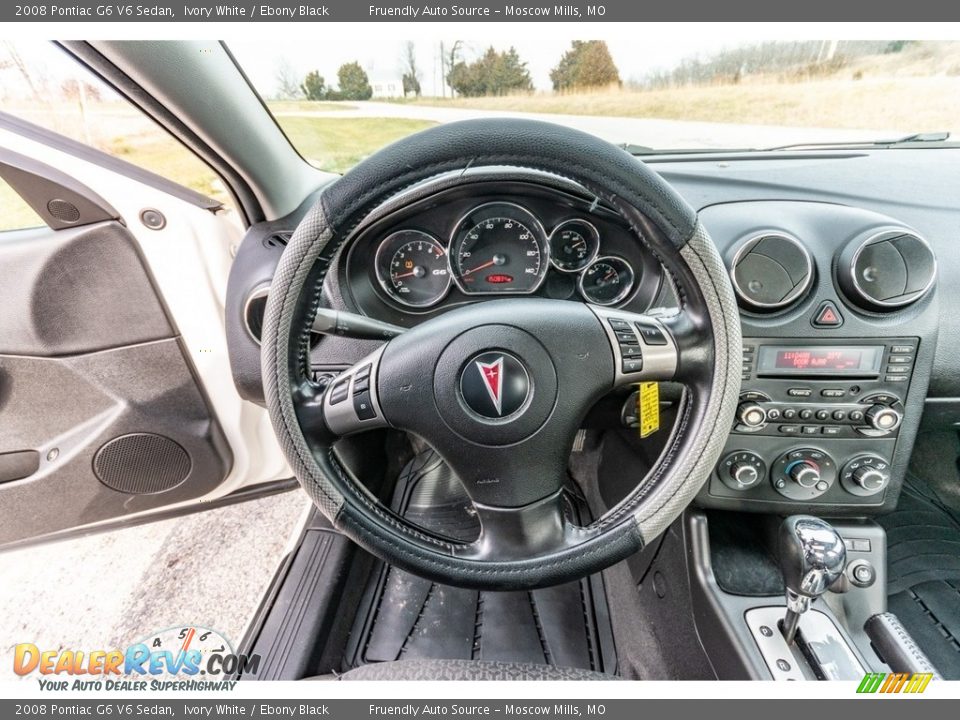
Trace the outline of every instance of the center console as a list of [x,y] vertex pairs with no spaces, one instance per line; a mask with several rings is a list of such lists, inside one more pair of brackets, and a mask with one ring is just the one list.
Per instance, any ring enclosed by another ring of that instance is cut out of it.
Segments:
[[[696,500],[701,507],[785,514],[806,513],[827,517],[862,516],[894,510],[919,424],[933,361],[939,319],[935,291],[936,261],[925,239],[892,218],[854,208],[816,203],[778,201],[733,203],[704,209],[700,216],[724,256],[740,306],[743,343],[741,391],[733,427],[716,429],[727,434],[722,458]],[[770,223],[758,227],[759,216]]]
[[708,485],[710,494],[719,497],[867,505],[881,501],[890,484],[892,459],[900,431],[919,341],[915,336],[878,339],[818,339],[744,338],[743,389],[727,449]]

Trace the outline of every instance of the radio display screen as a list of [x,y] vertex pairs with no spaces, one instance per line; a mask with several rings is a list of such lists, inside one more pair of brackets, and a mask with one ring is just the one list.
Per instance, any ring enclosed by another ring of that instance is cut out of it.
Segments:
[[792,347],[760,346],[759,351],[757,370],[758,375],[876,375],[879,370],[884,348],[880,346],[822,346]]

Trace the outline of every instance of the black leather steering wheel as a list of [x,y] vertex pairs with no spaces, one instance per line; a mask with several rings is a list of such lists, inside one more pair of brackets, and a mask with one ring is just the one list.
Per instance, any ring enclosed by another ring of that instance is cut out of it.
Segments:
[[[739,318],[729,278],[714,246],[692,210],[663,180],[631,155],[592,136],[548,123],[514,120],[458,122],[426,130],[379,151],[325,189],[288,244],[272,282],[262,334],[263,383],[270,415],[282,448],[305,490],[336,527],[382,560],[440,582],[485,589],[535,588],[583,577],[629,556],[664,530],[690,502],[716,464],[732,421],[740,386],[741,344]],[[465,168],[535,171],[571,181],[620,214],[671,275],[682,303],[678,314],[652,317],[568,301],[529,298],[481,302],[447,312],[389,341],[340,376],[323,392],[307,372],[310,328],[320,302],[324,278],[339,248],[369,219],[410,196],[429,192],[433,182],[469,182]],[[563,514],[561,490],[574,437],[587,410],[613,387],[646,380],[675,380],[686,385],[684,407],[658,464],[623,502],[586,527],[574,526]],[[478,513],[482,532],[474,543],[461,543],[433,535],[391,512],[343,468],[331,446],[343,435],[387,426],[416,434],[431,444],[460,478]]]

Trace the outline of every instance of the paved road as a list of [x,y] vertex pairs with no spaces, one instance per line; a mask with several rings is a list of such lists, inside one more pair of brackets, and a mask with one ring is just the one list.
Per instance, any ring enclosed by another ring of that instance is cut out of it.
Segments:
[[546,120],[582,130],[598,136],[614,143],[630,143],[657,148],[713,148],[772,147],[798,142],[844,142],[896,138],[903,134],[895,131],[874,129],[852,130],[724,123],[601,116],[548,114],[479,110],[394,103],[361,102],[351,104],[351,109],[322,112],[299,111],[278,113],[277,115],[339,117],[382,117],[420,119],[443,123],[472,118],[510,117]]
[[0,554],[0,680],[17,679],[12,669],[12,652],[16,643],[31,642],[43,649],[92,650],[122,648],[156,631],[184,624],[196,624],[218,630],[237,644],[279,563],[287,542],[309,501],[301,490],[281,495],[124,530]]

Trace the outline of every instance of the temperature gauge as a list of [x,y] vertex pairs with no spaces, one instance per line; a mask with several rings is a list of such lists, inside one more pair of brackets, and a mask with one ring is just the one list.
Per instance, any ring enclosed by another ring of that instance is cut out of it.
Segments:
[[634,286],[635,278],[634,272],[630,264],[621,258],[612,256],[598,258],[581,275],[579,283],[579,289],[582,296],[589,302],[599,305],[614,305],[624,300],[630,293]]

